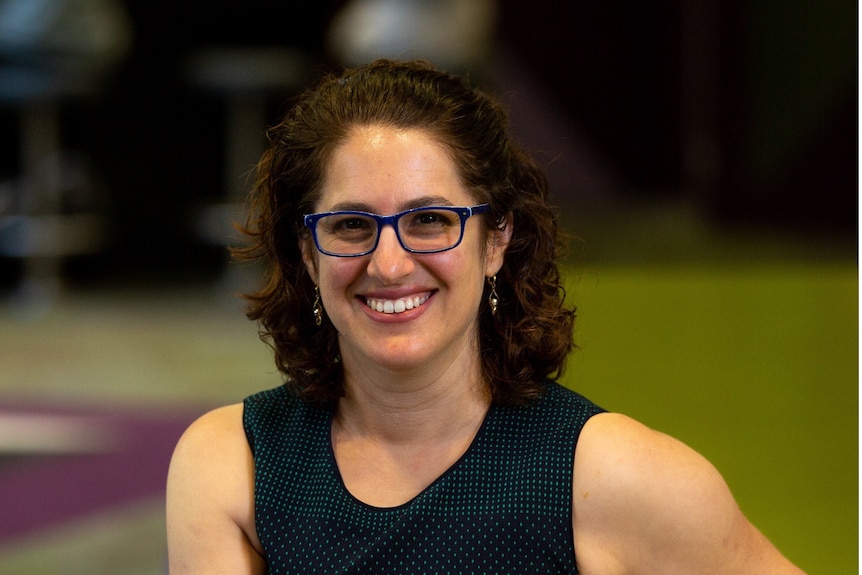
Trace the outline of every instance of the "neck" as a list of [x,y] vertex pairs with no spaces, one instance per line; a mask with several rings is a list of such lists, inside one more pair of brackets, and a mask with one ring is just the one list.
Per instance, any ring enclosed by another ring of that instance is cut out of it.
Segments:
[[441,353],[412,362],[384,361],[373,361],[350,346],[342,346],[342,360],[345,376],[345,396],[339,402],[336,414],[336,424],[346,431],[395,443],[404,443],[443,439],[455,430],[481,422],[490,403],[490,393],[484,381],[475,336],[467,332],[462,343],[450,346]]
[[361,377],[346,378],[346,396],[339,401],[336,416],[336,423],[343,432],[355,435],[373,436],[391,443],[435,442],[467,432],[474,432],[481,423],[490,404],[490,394],[476,369],[474,374],[461,373],[454,377],[444,374],[422,380],[420,376],[407,377],[403,374],[395,375],[365,374]]

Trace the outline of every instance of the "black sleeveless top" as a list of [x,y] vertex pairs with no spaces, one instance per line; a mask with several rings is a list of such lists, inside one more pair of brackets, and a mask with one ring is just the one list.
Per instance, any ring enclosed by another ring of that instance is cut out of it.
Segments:
[[394,508],[377,508],[358,501],[346,490],[336,465],[330,438],[332,412],[301,402],[284,386],[255,394],[245,400],[244,426],[255,461],[255,522],[270,574],[454,574],[460,575],[577,573],[573,543],[572,514],[572,489],[574,453],[580,430],[591,416],[604,411],[580,395],[550,381],[541,400],[526,407],[491,407],[480,429],[464,456],[410,502]]

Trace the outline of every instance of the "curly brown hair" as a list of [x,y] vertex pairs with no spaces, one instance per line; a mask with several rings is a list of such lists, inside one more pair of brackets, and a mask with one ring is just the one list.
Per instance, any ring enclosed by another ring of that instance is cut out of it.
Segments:
[[250,200],[249,220],[243,229],[251,243],[233,251],[238,260],[264,260],[268,263],[261,289],[247,295],[249,319],[259,321],[261,338],[274,349],[276,366],[307,400],[317,403],[332,402],[343,395],[343,373],[335,328],[326,320],[318,327],[311,312],[316,290],[303,262],[300,243],[309,237],[301,217],[313,211],[331,153],[356,127],[375,124],[424,130],[434,135],[451,154],[468,189],[476,196],[477,202],[490,204],[489,216],[484,217],[488,232],[512,223],[512,237],[495,285],[501,303],[495,315],[491,313],[484,297],[479,313],[479,347],[484,378],[495,404],[518,405],[540,396],[543,380],[558,378],[573,344],[574,309],[566,308],[558,264],[560,241],[556,217],[549,204],[547,177],[511,138],[505,109],[484,91],[470,85],[466,79],[440,71],[427,62],[379,60],[337,75],[327,75],[317,86],[302,93],[281,122],[268,131],[270,145],[261,158]]

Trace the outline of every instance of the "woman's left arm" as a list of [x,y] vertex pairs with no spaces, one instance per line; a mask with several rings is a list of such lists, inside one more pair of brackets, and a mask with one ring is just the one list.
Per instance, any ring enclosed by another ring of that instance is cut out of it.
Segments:
[[687,575],[698,574],[723,575],[805,575],[789,561],[743,516],[723,478],[707,460],[680,442],[620,414],[600,414],[590,419],[581,433],[574,466],[573,517],[577,560],[581,575],[604,573],[632,575],[638,574]]

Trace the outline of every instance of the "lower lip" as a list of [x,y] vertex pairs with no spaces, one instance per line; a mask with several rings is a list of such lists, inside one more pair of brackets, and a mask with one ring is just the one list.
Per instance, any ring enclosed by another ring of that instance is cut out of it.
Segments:
[[417,318],[423,314],[426,308],[431,302],[434,296],[433,292],[422,305],[413,308],[400,313],[391,313],[379,312],[369,307],[365,302],[364,298],[356,298],[361,302],[361,306],[365,313],[373,320],[380,323],[399,323],[411,321]]

